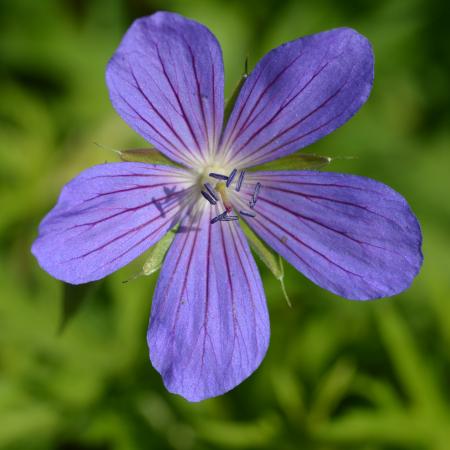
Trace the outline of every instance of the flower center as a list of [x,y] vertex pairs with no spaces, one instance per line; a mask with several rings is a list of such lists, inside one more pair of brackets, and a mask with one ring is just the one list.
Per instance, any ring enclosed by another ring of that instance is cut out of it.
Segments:
[[[213,206],[221,205],[225,210],[211,220],[211,224],[221,221],[232,221],[239,220],[239,215],[248,217],[256,217],[254,210],[261,187],[261,183],[256,183],[248,201],[244,200],[244,192],[241,191],[245,183],[246,170],[241,170],[238,175],[238,169],[234,169],[227,175],[218,171],[209,171],[201,177],[202,188],[201,193],[205,200]],[[234,210],[238,211],[238,215],[232,214]],[[247,194],[248,196],[248,189],[246,189]]]

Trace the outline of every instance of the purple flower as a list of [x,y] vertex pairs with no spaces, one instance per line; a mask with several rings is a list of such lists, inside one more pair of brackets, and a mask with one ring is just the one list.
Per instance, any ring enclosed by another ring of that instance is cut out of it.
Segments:
[[162,12],[134,21],[108,65],[106,77],[112,103],[124,121],[180,167],[128,162],[104,164],[88,169],[65,186],[54,209],[44,218],[32,250],[42,267],[54,277],[74,285],[97,280],[121,268],[148,249],[179,223],[178,231],[164,261],[153,300],[148,340],[152,364],[161,374],[168,390],[195,402],[227,392],[248,377],[260,364],[268,347],[270,330],[268,313],[260,275],[237,218],[244,220],[266,243],[317,285],[348,299],[366,300],[398,294],[409,286],[421,266],[421,232],[417,221],[403,197],[380,182],[352,175],[306,171],[245,171],[252,167],[286,156],[322,138],[349,120],[367,99],[373,83],[373,54],[368,40],[350,28],[341,28],[298,39],[272,50],[259,62],[242,87],[228,121],[224,124],[224,72],[220,46],[208,28],[175,14]]

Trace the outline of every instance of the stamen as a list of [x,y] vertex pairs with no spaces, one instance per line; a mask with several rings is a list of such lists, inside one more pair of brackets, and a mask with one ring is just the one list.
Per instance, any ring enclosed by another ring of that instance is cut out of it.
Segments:
[[209,173],[209,176],[216,179],[221,180],[227,180],[228,178],[228,176],[216,173]]
[[206,189],[210,195],[214,200],[218,201],[218,198],[213,188],[209,183],[205,183],[204,185]]
[[244,178],[246,170],[242,170],[239,177],[235,190],[237,191],[235,192],[239,192],[241,188]]
[[201,191],[201,193],[206,200],[212,205],[216,205],[217,201],[208,193],[204,191]]
[[223,218],[227,216],[227,211],[226,211],[222,213],[212,219],[211,219],[210,223],[213,224],[217,222],[222,220]]
[[237,169],[233,169],[229,176],[227,181],[226,182],[226,187],[228,188],[231,184],[235,177],[237,173]]
[[252,198],[249,202],[249,205],[252,210],[256,204],[261,187],[261,183],[257,182],[259,183],[256,183],[255,189],[253,193]]
[[256,214],[253,212],[246,211],[244,210],[240,210],[240,214],[244,216],[251,217],[256,217]]
[[226,216],[220,219],[218,220],[223,221],[235,221],[239,220],[238,216]]

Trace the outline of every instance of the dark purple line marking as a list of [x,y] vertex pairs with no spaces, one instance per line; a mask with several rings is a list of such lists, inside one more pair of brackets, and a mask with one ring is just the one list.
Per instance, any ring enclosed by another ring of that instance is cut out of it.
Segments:
[[340,200],[332,198],[319,195],[312,194],[308,194],[303,192],[295,191],[288,189],[271,186],[269,189],[282,192],[289,193],[302,196],[308,199],[313,198],[315,199],[329,201],[334,203],[346,205],[361,209],[380,217],[388,221],[394,222],[393,220],[379,213],[369,209],[367,206],[360,205],[356,203],[348,201]]
[[199,79],[197,71],[196,62],[194,54],[191,47],[187,41],[183,38],[188,48],[190,55],[196,83],[197,95],[202,117],[204,128],[205,137],[208,144],[208,150],[210,145],[209,138],[209,132],[207,124],[205,112],[203,103],[202,98]]
[[[181,251],[177,255],[175,263],[175,267],[172,272],[173,274],[177,274],[178,267],[184,254],[184,251],[187,245],[188,241],[193,235],[189,232],[185,233],[183,244],[182,242],[181,247]],[[162,296],[163,298],[159,305],[159,309],[163,307],[168,297],[170,288],[172,287],[173,283],[178,278],[175,276],[171,276]],[[192,219],[191,224],[195,222],[200,213],[196,213]],[[190,255],[188,261],[192,261],[192,253],[195,245],[192,246]],[[183,283],[185,289],[188,270],[185,272],[184,285]],[[199,230],[195,230],[194,241],[194,245],[196,240]],[[180,303],[182,297],[180,295]],[[182,293],[184,292],[182,289]]]
[[[246,101],[242,100],[239,110],[237,114],[237,117],[234,122],[233,127],[228,134],[226,141],[226,145],[221,141],[221,148],[225,147],[226,148],[233,137],[236,127],[241,117],[243,112],[248,104],[248,101],[252,94],[262,74],[268,66],[267,62],[266,64],[260,71],[249,90],[248,94],[245,100]],[[240,98],[244,88],[246,88],[248,83],[249,77],[245,82],[237,99],[236,100],[236,105]],[[234,109],[230,115],[229,122],[226,124],[227,128],[230,121],[233,115]],[[222,136],[222,140],[224,136]]]
[[[189,149],[186,143],[177,132],[173,126],[164,116],[149,98],[143,90],[134,72],[132,67],[130,65],[130,71],[135,83],[135,87],[144,98],[148,104],[155,112],[160,118],[168,128],[179,141],[184,148],[189,151]],[[190,151],[191,155],[193,153]]]
[[157,228],[149,233],[119,255],[110,260],[109,262],[104,264],[103,266],[110,264],[121,258],[125,255],[131,251],[143,242],[152,238],[156,234],[163,228],[166,227],[169,222],[173,221],[174,217],[170,218],[164,222]]
[[[167,186],[167,182],[165,183],[161,183],[153,185],[139,185],[127,188],[120,189],[113,191],[98,193],[94,196],[83,200],[83,203],[86,202],[97,199],[98,198],[110,195],[118,194],[128,192],[144,189],[156,188],[159,187],[163,186]],[[178,191],[181,192],[183,191]]]
[[157,53],[158,58],[164,75],[170,86],[173,93],[182,112],[184,120],[193,138],[199,152],[201,154],[201,147],[197,138],[193,130],[190,122],[188,119],[180,98],[179,94],[173,85],[172,81],[168,75],[165,65],[161,56],[159,47],[157,43],[154,43]]
[[[297,179],[292,180],[285,177],[282,179],[277,176],[273,177],[263,175],[258,178],[266,179],[270,182],[275,183],[282,183],[292,185],[310,186],[329,187],[345,188],[350,189],[377,194],[381,196],[381,192],[373,190],[356,186],[340,184],[336,183],[317,183],[297,181]],[[270,185],[269,189],[278,189],[275,187]],[[301,177],[304,177],[308,174],[302,173]],[[317,177],[317,172],[311,176]]]
[[[129,234],[132,233],[134,234],[158,219],[162,216],[157,216],[148,221],[137,226],[117,236],[98,247],[87,252],[86,253],[70,259],[70,260],[81,259],[105,248]],[[176,204],[175,206],[167,210],[166,213],[170,212],[178,206]]]
[[[215,66],[212,62],[211,66],[211,70],[212,94],[212,109],[213,131],[213,142],[214,148],[217,148],[218,146],[217,136],[220,132],[220,128],[218,130],[218,127],[216,121],[216,102],[215,73]],[[208,48],[210,55],[211,63],[213,60],[210,49],[208,46]],[[222,125],[220,124],[219,123],[219,127]]]
[[226,268],[226,271],[229,285],[230,285],[231,302],[231,306],[233,325],[233,345],[231,351],[230,365],[232,362],[235,349],[236,333],[236,315],[234,293],[234,288],[233,281],[231,275],[227,252],[225,242],[224,235],[224,231],[222,227],[220,227],[221,237],[222,251],[223,251]]
[[[271,118],[269,119],[261,126],[237,149],[233,149],[233,153],[237,154],[243,149],[263,131],[267,127],[274,123],[275,119],[300,95],[325,68],[329,64],[327,63],[319,69],[298,92],[285,103],[280,106],[277,111],[273,114]],[[265,109],[261,109],[261,111],[248,123],[247,127],[243,128],[240,132],[241,136],[245,131],[256,119]]]
[[[245,159],[252,157],[258,153],[262,150],[266,148],[272,143],[288,133],[317,112],[325,106],[326,104],[337,96],[343,88],[345,84],[336,91],[317,107],[305,116],[295,122],[291,125],[280,132],[272,138],[266,143],[259,147],[255,150],[245,156]],[[299,137],[297,137],[270,150],[271,153],[289,144],[300,140],[316,131],[317,131],[324,127],[344,113],[346,111],[342,111],[342,112],[323,124]],[[259,156],[260,159],[264,156]]]
[[161,137],[172,150],[171,151],[176,157],[183,160],[189,164],[187,165],[191,165],[192,163],[175,145],[171,142],[160,132],[145,118],[140,114],[138,110],[131,105],[119,92],[118,94],[121,98],[134,113],[154,132]]
[[[242,240],[242,235],[238,231],[234,231],[234,227],[229,228],[231,236],[231,240],[233,243],[234,249],[246,281],[252,305],[253,321],[255,331],[257,328],[258,330],[256,314],[257,310],[255,302],[253,284],[255,283],[251,283],[249,277],[247,273],[247,267],[252,267],[252,261],[249,261],[248,247],[245,246]],[[247,266],[245,266],[237,246],[237,242],[239,242],[242,251],[245,255],[248,263]],[[257,354],[259,350],[258,335],[256,332],[255,339]],[[255,280],[260,275],[256,275],[252,270],[252,274]]]
[[[266,220],[282,230],[301,246],[307,248],[321,257],[331,264],[342,270],[344,272],[349,275],[353,275],[362,279],[364,278],[359,274],[353,272],[343,267],[313,247],[307,244],[290,231],[284,227],[278,222],[276,222],[267,216],[260,212],[260,216]],[[300,259],[307,264],[302,258],[289,247],[284,243],[283,244],[277,236],[277,240],[280,241],[283,245],[294,253]],[[258,225],[263,226],[260,220]],[[271,234],[276,235],[272,232]]]
[[231,135],[229,136],[234,138],[234,135],[239,135],[241,132],[243,127],[245,127],[251,117],[251,116],[259,104],[262,99],[266,94],[276,83],[284,74],[302,55],[302,53],[300,53],[281,70],[267,85],[264,89],[262,93],[260,93],[254,104],[252,108],[248,114],[243,124],[237,132],[233,128],[233,136]]
[[[351,236],[345,231],[339,230],[328,225],[318,220],[313,218],[289,209],[279,203],[277,203],[266,198],[261,198],[262,201],[271,204],[271,205],[305,221],[313,223],[328,230],[333,232],[346,238],[358,244],[362,245],[366,245],[375,248],[380,249],[398,256],[403,256],[403,255],[394,251],[378,245],[369,242],[363,241]],[[314,228],[311,229],[316,232]]]
[[[65,231],[85,226],[90,226],[91,228],[100,223],[105,222],[120,215],[128,213],[133,213],[150,205],[161,200],[165,200],[169,198],[174,196],[183,194],[184,197],[187,193],[187,191],[178,191],[162,197],[157,198],[153,198],[149,201],[131,208],[125,208],[118,212],[114,214],[107,217],[104,217],[93,222],[90,222],[79,224],[74,225]],[[92,208],[88,208],[89,211]]]

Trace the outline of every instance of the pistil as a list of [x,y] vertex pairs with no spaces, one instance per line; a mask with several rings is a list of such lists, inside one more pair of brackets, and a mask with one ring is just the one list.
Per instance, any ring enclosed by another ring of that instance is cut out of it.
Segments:
[[223,204],[225,208],[227,213],[230,213],[232,210],[232,205],[229,198],[227,188],[225,183],[221,181],[216,184],[215,189],[219,194],[221,198]]

